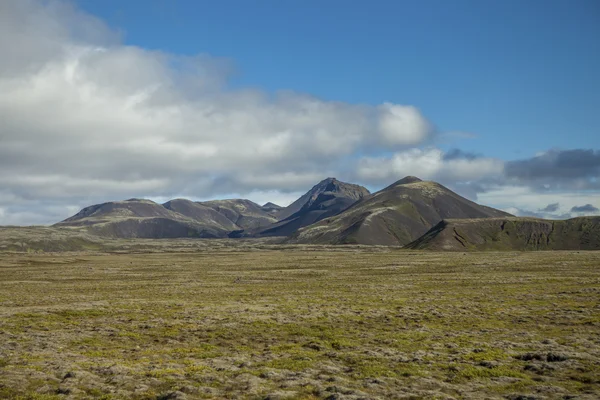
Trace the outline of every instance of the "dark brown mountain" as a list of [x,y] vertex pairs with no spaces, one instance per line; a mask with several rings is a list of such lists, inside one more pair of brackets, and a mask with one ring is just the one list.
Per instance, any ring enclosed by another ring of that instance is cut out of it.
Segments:
[[173,218],[174,214],[160,205],[150,200],[132,198],[128,200],[104,203],[87,207],[83,209],[73,216],[61,222],[61,224],[69,223],[73,225],[88,224],[93,222],[104,221],[110,218],[137,218],[158,217]]
[[104,236],[126,238],[170,238],[183,237],[226,238],[231,232],[249,229],[256,229],[276,222],[276,218],[263,209],[259,205],[248,200],[239,199],[196,202],[184,199],[175,199],[161,205],[149,200],[138,199],[103,203],[85,208],[75,215],[55,225],[59,227],[68,227]]
[[55,225],[57,227],[67,227],[83,230],[90,233],[104,236],[124,238],[165,238],[188,237],[226,237],[228,228],[212,222],[200,222],[149,200],[139,199],[132,199],[124,201],[109,202],[92,206],[85,208],[75,215]]
[[442,220],[449,218],[485,218],[511,216],[507,213],[488,207],[479,205],[462,197],[436,182],[425,182],[415,177],[409,176],[362,200],[357,202],[336,216],[325,218],[319,222],[299,230],[288,239],[289,243],[355,244],[388,245],[405,245],[417,239]]
[[335,193],[337,197],[352,199],[356,201],[370,194],[370,192],[365,188],[359,185],[342,182],[334,178],[327,178],[320,182],[297,200],[287,207],[283,208],[278,214],[279,221],[282,221],[295,214],[305,207],[310,207],[312,203],[316,201],[320,194],[326,192]]
[[345,183],[333,178],[327,178],[316,185],[299,199],[287,208],[282,210],[278,215],[280,218],[286,215],[292,210],[298,209],[297,211],[272,225],[255,234],[255,236],[289,236],[301,228],[312,224],[325,218],[333,216],[343,211],[356,202],[370,194],[366,188],[358,185]]
[[445,251],[494,250],[498,251],[547,250],[600,250],[600,217],[581,217],[565,220],[546,220],[534,218],[527,218],[513,217],[511,218],[465,219],[452,219],[441,221],[423,236],[406,246],[406,248]]

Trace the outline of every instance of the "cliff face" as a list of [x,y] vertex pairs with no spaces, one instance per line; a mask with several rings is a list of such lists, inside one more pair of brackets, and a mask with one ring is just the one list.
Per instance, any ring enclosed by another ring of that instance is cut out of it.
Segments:
[[600,217],[582,217],[565,220],[547,220],[531,218],[521,218],[513,217],[507,218],[448,220],[442,221],[421,237],[405,247],[416,249],[455,251],[478,250],[600,250]]

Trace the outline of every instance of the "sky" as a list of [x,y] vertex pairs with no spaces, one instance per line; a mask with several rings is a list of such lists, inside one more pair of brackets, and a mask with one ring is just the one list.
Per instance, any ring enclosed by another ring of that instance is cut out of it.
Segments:
[[519,215],[558,218],[600,214],[600,36],[600,3],[594,0],[386,1],[323,1],[78,0],[4,0],[0,6],[0,225],[52,224],[91,204],[135,197],[164,201],[179,197],[200,200],[237,197],[286,205],[328,176],[364,185],[374,192],[407,175],[438,181],[468,198]]

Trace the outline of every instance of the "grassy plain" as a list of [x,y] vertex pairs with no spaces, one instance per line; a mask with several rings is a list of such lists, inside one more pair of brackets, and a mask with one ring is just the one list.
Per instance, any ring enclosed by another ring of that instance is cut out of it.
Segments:
[[600,399],[600,252],[436,253],[381,248],[257,247],[206,246],[190,251],[168,252],[168,245],[157,252],[20,254],[7,252],[0,254],[0,399],[192,399],[201,398],[294,399],[483,399]]

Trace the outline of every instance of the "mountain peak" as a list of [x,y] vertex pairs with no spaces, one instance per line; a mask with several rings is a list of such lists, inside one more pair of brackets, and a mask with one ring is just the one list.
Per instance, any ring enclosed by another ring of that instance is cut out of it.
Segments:
[[415,176],[407,176],[403,178],[395,183],[394,185],[410,184],[413,183],[423,182],[421,179]]
[[339,181],[334,177],[328,177],[320,182],[315,186],[319,186],[326,185],[332,183],[339,183]]
[[268,202],[263,205],[262,204],[262,208],[282,208],[282,207],[272,202]]
[[367,190],[361,186],[340,181],[333,177],[329,177],[313,187],[308,193],[312,198],[316,198],[320,194],[324,192],[334,192],[353,198],[357,199],[361,198],[365,195],[369,194],[368,190]]
[[151,200],[142,198],[131,198],[126,200],[122,201],[124,202],[139,203],[153,204],[157,204]]
[[370,192],[365,188],[359,185],[343,182],[334,177],[328,177],[314,186],[306,193],[292,204],[282,210],[278,216],[280,220],[283,220],[299,211],[305,207],[310,207],[319,196],[321,193],[330,192],[336,193],[337,196],[351,199],[356,201],[370,194]]

